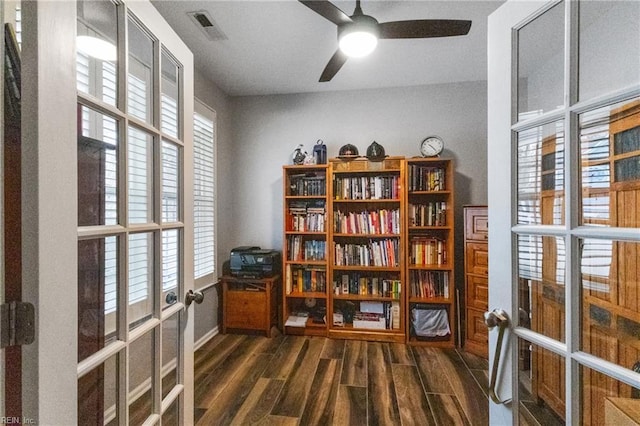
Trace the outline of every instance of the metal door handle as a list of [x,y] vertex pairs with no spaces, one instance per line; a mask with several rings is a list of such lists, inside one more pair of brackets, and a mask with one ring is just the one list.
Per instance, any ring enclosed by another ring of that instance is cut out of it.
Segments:
[[203,303],[204,295],[202,292],[198,291],[194,292],[194,291],[190,289],[187,293],[185,297],[185,302],[188,307],[192,302],[199,304]]
[[491,375],[489,389],[489,395],[496,404],[503,404],[510,401],[510,399],[502,400],[497,395],[495,390],[500,357],[502,350],[502,343],[505,329],[509,326],[509,319],[506,311],[499,309],[495,309],[489,312],[489,311],[484,314],[485,323],[490,330],[497,326],[498,326],[498,335]]

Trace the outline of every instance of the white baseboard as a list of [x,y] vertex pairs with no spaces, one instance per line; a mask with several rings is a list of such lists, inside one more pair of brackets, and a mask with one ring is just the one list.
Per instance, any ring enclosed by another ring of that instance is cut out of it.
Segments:
[[219,333],[219,327],[217,326],[211,330],[195,342],[194,343],[194,352],[197,350]]

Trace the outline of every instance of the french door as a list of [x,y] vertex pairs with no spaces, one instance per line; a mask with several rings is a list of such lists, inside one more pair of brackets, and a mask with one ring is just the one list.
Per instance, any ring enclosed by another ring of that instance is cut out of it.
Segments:
[[23,2],[23,69],[31,69],[23,98],[23,128],[29,123],[25,141],[30,146],[22,160],[27,170],[23,229],[32,229],[25,237],[24,255],[32,264],[25,268],[25,299],[36,305],[36,343],[24,348],[23,391],[23,417],[44,424],[193,424],[193,307],[188,290],[193,287],[193,240],[192,177],[193,57],[189,50],[148,1]]
[[601,425],[635,417],[640,410],[640,144],[640,3],[635,1],[509,1],[490,16],[488,37],[489,65],[488,87],[489,229],[489,308],[503,308],[509,319],[501,349],[497,347],[500,326],[490,333],[490,366],[501,353],[496,375],[496,392],[490,406],[491,424],[572,424]]

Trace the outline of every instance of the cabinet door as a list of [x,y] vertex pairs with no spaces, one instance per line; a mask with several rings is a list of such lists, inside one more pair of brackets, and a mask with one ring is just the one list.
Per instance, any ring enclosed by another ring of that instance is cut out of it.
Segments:
[[466,299],[468,308],[473,308],[481,310],[488,310],[488,278],[485,276],[480,276],[467,274],[466,279],[467,298]]
[[466,253],[465,257],[466,261],[466,272],[469,274],[488,275],[488,248],[486,243],[482,243],[466,242]]

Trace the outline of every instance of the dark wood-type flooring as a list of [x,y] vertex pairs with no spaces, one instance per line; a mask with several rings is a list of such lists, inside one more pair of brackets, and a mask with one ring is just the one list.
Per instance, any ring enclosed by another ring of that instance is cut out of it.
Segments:
[[485,390],[488,386],[488,364],[486,360],[457,349],[441,349],[400,344],[331,339],[319,337],[285,336],[275,331],[270,338],[254,335],[218,334],[195,353],[195,418],[199,425],[256,424],[273,425],[488,425],[488,400]]

